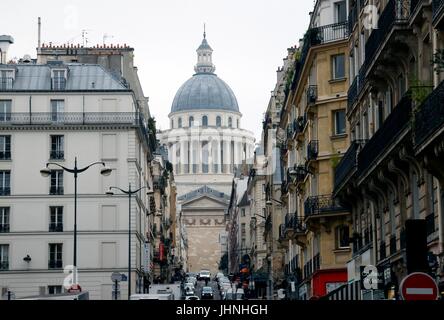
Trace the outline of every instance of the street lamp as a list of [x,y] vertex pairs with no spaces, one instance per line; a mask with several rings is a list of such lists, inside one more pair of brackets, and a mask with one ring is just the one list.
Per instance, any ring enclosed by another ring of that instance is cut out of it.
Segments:
[[92,166],[97,165],[102,165],[103,167],[100,172],[103,176],[108,176],[112,173],[112,169],[106,167],[105,162],[95,162],[83,168],[78,168],[77,163],[77,157],[75,157],[75,161],[74,168],[70,169],[63,166],[57,163],[50,162],[46,163],[46,167],[39,171],[43,177],[49,177],[52,171],[49,167],[51,165],[57,166],[65,171],[74,174],[74,239],[73,262],[74,267],[73,272],[73,285],[78,285],[77,280],[77,180],[78,174],[84,172]]
[[[113,189],[118,190],[127,195],[128,195],[129,202],[128,225],[128,280],[128,300],[130,300],[131,290],[131,197],[132,195],[137,193],[143,189],[149,189],[149,187],[145,186],[140,188],[136,190],[132,190],[131,188],[131,184],[129,184],[128,190],[124,190],[118,187],[111,186],[107,192],[106,191],[106,195],[111,196],[115,195],[112,191]],[[154,193],[153,191],[149,191],[146,195],[150,195]]]

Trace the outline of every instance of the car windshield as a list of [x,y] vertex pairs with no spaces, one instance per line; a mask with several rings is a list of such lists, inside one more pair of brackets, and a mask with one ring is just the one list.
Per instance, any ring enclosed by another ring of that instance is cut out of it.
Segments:
[[205,292],[212,292],[213,291],[211,287],[203,287],[202,291]]

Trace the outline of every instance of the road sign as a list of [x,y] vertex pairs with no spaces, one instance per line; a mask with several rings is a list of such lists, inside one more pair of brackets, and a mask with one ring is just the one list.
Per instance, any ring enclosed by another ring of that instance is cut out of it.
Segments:
[[121,281],[123,282],[128,280],[127,277],[127,275],[123,274],[121,274]]
[[67,291],[69,292],[67,293],[81,293],[82,291],[81,287],[79,287],[81,286],[77,284],[73,284]]
[[113,272],[111,276],[111,279],[113,282],[118,281],[118,282],[122,281],[122,274],[117,272]]
[[400,288],[401,295],[404,300],[438,300],[438,288],[436,283],[434,279],[429,275],[425,273],[416,272],[409,275],[403,279],[401,283]]

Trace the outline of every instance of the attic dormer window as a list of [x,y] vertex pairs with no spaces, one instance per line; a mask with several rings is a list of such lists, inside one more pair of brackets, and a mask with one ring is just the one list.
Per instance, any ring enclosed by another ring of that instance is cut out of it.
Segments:
[[1,71],[0,69],[0,91],[11,90],[13,89],[13,85],[15,77],[15,71],[13,68],[12,70],[6,69],[7,70],[2,69]]
[[52,90],[65,90],[66,84],[67,75],[67,71],[66,69],[62,69],[56,70],[58,69],[53,69],[51,72],[51,78]]

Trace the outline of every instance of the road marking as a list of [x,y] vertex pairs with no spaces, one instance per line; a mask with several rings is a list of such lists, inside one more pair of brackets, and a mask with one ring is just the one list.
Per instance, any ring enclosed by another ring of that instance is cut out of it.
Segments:
[[407,288],[406,291],[407,294],[418,295],[433,295],[433,289],[431,288]]

